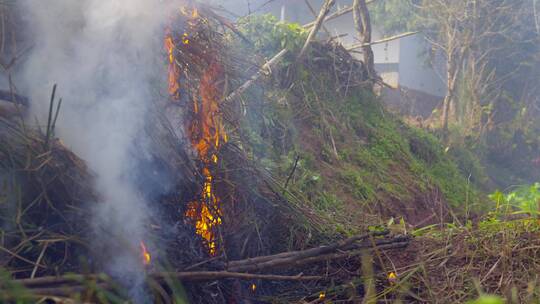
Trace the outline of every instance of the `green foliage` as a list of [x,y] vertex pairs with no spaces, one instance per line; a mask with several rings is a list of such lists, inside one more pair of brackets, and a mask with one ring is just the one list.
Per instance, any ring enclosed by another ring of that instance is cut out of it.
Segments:
[[503,299],[498,296],[492,295],[482,295],[477,299],[472,301],[468,301],[467,304],[504,304],[505,302]]
[[489,178],[486,173],[484,164],[482,162],[482,157],[481,159],[482,152],[474,147],[471,142],[471,145],[462,144],[458,145],[454,145],[448,150],[449,156],[453,159],[464,176],[470,179],[471,184],[475,185],[483,190],[487,189],[489,185]]
[[440,161],[443,156],[443,153],[440,142],[436,138],[436,137],[429,133],[417,128],[412,127],[408,130],[409,132],[409,147],[412,154],[427,164],[433,164]]
[[[246,119],[242,123],[242,129],[246,136],[242,145],[275,176],[279,184],[284,184],[289,179],[285,195],[292,199],[299,199],[305,207],[324,220],[331,233],[348,232],[383,222],[377,213],[384,209],[397,210],[436,194],[441,199],[461,211],[463,204],[477,199],[476,194],[444,151],[438,139],[424,130],[408,127],[394,115],[386,111],[380,101],[371,90],[360,87],[353,87],[341,92],[333,71],[308,62],[296,65],[291,74],[287,74],[287,87],[280,86],[282,78],[258,88],[252,87],[246,100]],[[295,25],[277,22],[275,18],[268,16],[254,16],[243,20],[241,27],[246,36],[254,41],[257,53],[261,51],[268,55],[274,54],[283,46],[297,48],[302,45],[305,33]],[[281,70],[275,70],[273,75],[284,76]],[[295,168],[295,161],[298,155],[299,161]]]
[[352,167],[348,167],[341,171],[341,179],[345,188],[352,194],[355,199],[362,201],[369,201],[373,199],[376,195],[375,191],[372,184],[373,178],[368,179],[365,172]]
[[339,208],[343,206],[343,203],[335,194],[324,191],[316,198],[315,202],[315,206],[319,211],[326,212],[336,212],[334,211],[341,209]]
[[[425,52],[426,61],[445,59],[449,71],[457,71],[450,79],[456,79],[449,122],[452,134],[459,142],[458,147],[454,146],[452,153],[462,172],[471,176],[471,181],[486,188],[495,186],[504,187],[518,183],[530,183],[540,178],[540,170],[531,166],[531,159],[537,157],[540,144],[540,111],[537,105],[536,96],[540,95],[539,86],[530,83],[528,79],[538,79],[540,60],[538,54],[540,47],[535,11],[531,2],[510,0],[464,0],[460,1],[448,0],[433,1],[429,0],[388,0],[376,2],[370,7],[374,24],[385,36],[408,31],[420,31],[431,43],[431,49]],[[474,142],[465,142],[467,137],[474,138]],[[433,117],[441,116],[438,110]]]
[[414,7],[409,0],[386,0],[384,1],[376,1],[370,8],[370,16],[371,14],[373,24],[386,35],[398,34],[408,30],[417,30],[417,20],[414,11]]
[[540,194],[540,183],[534,183],[536,184],[521,186],[506,194],[500,191],[496,191],[489,196],[491,200],[496,203],[496,211],[499,212],[503,211],[507,213],[511,212],[513,208],[520,210],[513,213],[526,213],[531,215],[535,215],[539,214]]
[[254,44],[255,50],[267,56],[272,56],[282,49],[286,48],[293,52],[301,48],[307,36],[307,32],[301,25],[294,23],[287,23],[281,22],[274,16],[270,14],[264,15],[259,15],[253,14],[239,21],[239,28],[245,36],[249,38]]
[[28,291],[21,285],[17,283],[12,280],[10,274],[0,268],[0,303],[12,303],[19,304],[34,303],[35,299],[33,299]]

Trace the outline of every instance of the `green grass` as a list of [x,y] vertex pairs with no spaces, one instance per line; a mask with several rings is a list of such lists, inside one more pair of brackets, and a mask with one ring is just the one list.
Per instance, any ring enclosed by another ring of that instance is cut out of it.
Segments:
[[[363,226],[350,212],[356,208],[358,212],[376,213],[372,207],[376,204],[384,206],[396,201],[405,204],[413,204],[416,197],[433,197],[432,192],[440,193],[441,198],[459,213],[465,204],[475,205],[478,195],[436,137],[423,130],[407,126],[396,116],[386,111],[377,97],[369,89],[358,87],[349,89],[346,95],[342,92],[336,93],[336,83],[331,69],[314,70],[309,62],[289,71],[292,82],[285,87],[280,86],[280,78],[248,91],[246,119],[242,123],[242,129],[248,136],[245,145],[262,164],[284,183],[292,170],[296,156],[301,158],[287,189],[294,195],[303,199],[306,205],[335,227]],[[255,49],[268,55],[277,53],[284,46],[294,51],[305,40],[305,33],[292,24],[281,23],[269,16],[247,18],[241,27],[248,38],[255,40]]]

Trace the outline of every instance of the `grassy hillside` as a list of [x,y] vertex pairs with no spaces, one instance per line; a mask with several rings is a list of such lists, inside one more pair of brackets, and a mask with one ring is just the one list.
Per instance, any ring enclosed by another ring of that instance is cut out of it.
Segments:
[[[407,223],[420,226],[452,218],[452,213],[461,215],[471,210],[478,200],[478,196],[447,155],[435,137],[422,130],[407,126],[397,117],[386,111],[378,97],[372,93],[370,83],[361,80],[362,66],[335,44],[315,44],[309,56],[293,66],[275,71],[273,79],[250,91],[245,106],[246,119],[243,124],[244,143],[251,154],[287,186],[289,196],[307,202],[314,212],[347,232],[393,218],[403,217]],[[298,25],[279,23],[271,16],[246,19],[242,30],[253,43],[255,50],[269,56],[278,52],[283,46],[294,50],[303,44],[305,33]],[[296,59],[291,56],[286,61],[290,63]]]

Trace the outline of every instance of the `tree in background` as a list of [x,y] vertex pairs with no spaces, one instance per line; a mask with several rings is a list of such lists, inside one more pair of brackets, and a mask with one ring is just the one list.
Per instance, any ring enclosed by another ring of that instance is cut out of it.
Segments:
[[372,35],[371,20],[368,8],[365,0],[353,0],[353,15],[355,27],[359,35],[359,41],[363,44],[362,51],[363,57],[363,61],[366,67],[369,76],[372,80],[376,77],[376,73],[374,67],[374,55],[370,44],[371,44]]
[[[428,57],[432,63],[437,59],[444,58],[444,68],[439,71],[446,83],[447,93],[441,106],[434,116],[438,122],[436,127],[441,128],[444,140],[448,141],[449,125],[459,129],[458,136],[472,138],[471,142],[483,144],[503,159],[510,161],[523,158],[519,150],[528,150],[529,155],[534,153],[534,142],[540,142],[540,107],[539,103],[540,89],[538,81],[540,75],[539,36],[540,28],[537,16],[538,7],[535,0],[518,1],[512,0],[385,0],[375,4],[371,11],[374,24],[386,34],[394,34],[403,30],[420,31],[432,49]],[[526,149],[520,148],[521,143],[528,145]]]
[[[460,121],[472,128],[471,119],[478,122],[481,115],[475,115],[479,108],[486,110],[494,108],[494,101],[501,98],[504,94],[509,94],[514,98],[519,99],[516,94],[521,90],[510,84],[513,80],[518,79],[522,82],[525,75],[531,71],[527,67],[537,64],[536,56],[538,49],[538,35],[532,2],[527,1],[497,0],[388,0],[377,3],[373,10],[375,24],[385,32],[391,34],[407,29],[413,31],[420,31],[432,47],[431,59],[442,56],[445,62],[444,74],[448,91],[442,105],[440,121],[442,129],[447,130],[449,120]],[[467,100],[457,97],[464,94],[471,94]]]

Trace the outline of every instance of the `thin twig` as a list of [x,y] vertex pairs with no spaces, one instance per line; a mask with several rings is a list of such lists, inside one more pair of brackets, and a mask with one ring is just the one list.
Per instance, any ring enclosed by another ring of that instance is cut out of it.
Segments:
[[288,177],[284,186],[284,190],[285,189],[287,188],[290,181],[296,170],[300,157],[298,154],[295,159],[294,165]]
[[34,278],[38,268],[38,265],[43,257],[44,254],[48,246],[48,242],[45,242],[38,258],[36,261],[36,265],[35,265],[31,274],[30,278]]

